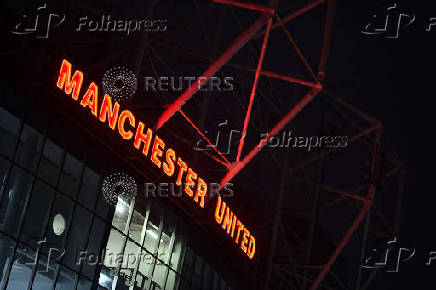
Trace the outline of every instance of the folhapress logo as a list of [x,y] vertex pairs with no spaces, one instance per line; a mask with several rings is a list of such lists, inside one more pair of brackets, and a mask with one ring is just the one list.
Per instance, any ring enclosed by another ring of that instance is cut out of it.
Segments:
[[22,35],[35,34],[37,38],[47,39],[52,28],[56,27],[63,23],[65,19],[65,14],[61,15],[53,13],[48,12],[46,3],[36,9],[36,14],[30,16],[25,13],[22,17],[22,21],[15,25],[14,29],[11,31],[13,34]]
[[[111,15],[101,15],[101,18],[90,18],[87,16],[80,17],[75,30],[77,32],[85,31],[92,32],[124,32],[128,36],[135,32],[165,32],[167,29],[167,19],[137,19],[133,20],[129,19],[111,19]],[[11,31],[12,34],[21,35],[26,35],[35,34],[37,38],[47,39],[52,29],[57,27],[65,21],[67,15],[63,14],[50,13],[46,3],[41,6],[37,7],[35,13],[22,14],[21,20],[17,23]]]
[[398,39],[400,35],[406,28],[417,25],[417,23],[424,23],[425,26],[419,28],[429,32],[436,30],[436,17],[429,17],[428,20],[420,21],[415,21],[417,17],[414,13],[400,9],[398,5],[395,3],[393,4],[380,7],[369,22],[364,27],[361,33],[374,36],[377,35],[392,39]]
[[414,13],[406,13],[398,8],[396,2],[393,5],[381,7],[372,17],[373,19],[366,25],[362,31],[363,34],[370,35],[383,35],[387,38],[393,38],[395,39],[399,38],[401,30],[411,25],[415,21],[416,17]]

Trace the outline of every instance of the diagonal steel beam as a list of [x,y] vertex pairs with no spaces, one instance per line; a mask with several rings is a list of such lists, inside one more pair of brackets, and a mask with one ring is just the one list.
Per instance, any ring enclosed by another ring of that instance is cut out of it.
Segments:
[[[176,112],[180,110],[183,105],[206,83],[205,79],[209,79],[210,77],[214,76],[217,71],[224,65],[253,37],[256,32],[260,30],[263,25],[270,19],[271,15],[267,14],[262,14],[251,26],[240,35],[236,39],[227,49],[200,77],[196,79],[188,89],[165,110],[159,118],[157,122],[156,128],[158,129],[162,127]],[[203,79],[203,82],[200,81]]]
[[316,97],[320,90],[316,88],[312,88],[300,102],[293,107],[284,118],[279,121],[264,138],[261,139],[258,145],[257,145],[239,162],[235,164],[231,168],[223,178],[220,184],[222,186],[227,183],[231,181],[253,158],[265,147],[269,139],[274,136],[278,134],[286,125],[289,122],[306,106]]

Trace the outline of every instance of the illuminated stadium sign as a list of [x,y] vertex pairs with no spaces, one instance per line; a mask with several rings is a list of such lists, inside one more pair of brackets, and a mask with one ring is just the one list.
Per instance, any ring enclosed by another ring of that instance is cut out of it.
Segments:
[[[169,177],[174,178],[177,185],[184,184],[184,191],[200,208],[204,208],[205,204],[205,197],[208,190],[207,183],[171,148],[156,134],[141,121],[137,120],[132,112],[126,109],[123,110],[118,102],[112,100],[111,96],[104,94],[103,99],[100,103],[99,98],[98,86],[92,81],[81,98],[79,104],[90,111],[95,118],[104,123],[107,123],[112,130],[117,130],[120,136],[124,139],[133,141],[133,146],[142,153],[145,157],[150,159],[151,163],[162,171]],[[226,203],[218,197],[216,206],[215,219],[235,242],[239,245],[241,249],[250,259],[253,258],[255,251],[255,239],[236,216]],[[67,60],[63,60],[62,62],[57,81],[57,87],[62,90],[73,99],[79,102],[79,96],[83,82],[83,73],[77,69],[72,75],[72,66]]]

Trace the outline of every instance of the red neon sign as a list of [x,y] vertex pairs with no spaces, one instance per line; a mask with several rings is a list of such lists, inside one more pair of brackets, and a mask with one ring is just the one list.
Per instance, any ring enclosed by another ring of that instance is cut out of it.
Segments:
[[[205,197],[208,189],[207,184],[176,152],[174,149],[168,147],[164,141],[141,121],[137,120],[132,112],[128,110],[123,110],[118,102],[113,102],[111,97],[105,93],[99,108],[99,97],[98,86],[92,81],[80,101],[80,105],[89,109],[94,116],[103,123],[107,123],[112,130],[117,130],[121,137],[126,140],[133,140],[133,146],[138,150],[140,150],[145,157],[149,158],[152,164],[163,171],[169,178],[174,176],[176,185],[184,184],[184,191],[200,208],[204,208],[205,204]],[[255,239],[239,220],[226,204],[219,196],[215,216],[216,221],[223,227],[232,238],[236,235],[235,243],[240,244],[241,250],[251,258],[254,256],[255,248]],[[62,88],[67,95],[71,95],[74,100],[78,101],[83,81],[83,72],[76,70],[71,78],[72,65],[67,60],[63,60],[59,73],[57,83],[57,87],[62,90]],[[218,215],[222,219],[217,219],[217,215],[221,208],[221,215]],[[226,214],[223,219],[224,210]]]

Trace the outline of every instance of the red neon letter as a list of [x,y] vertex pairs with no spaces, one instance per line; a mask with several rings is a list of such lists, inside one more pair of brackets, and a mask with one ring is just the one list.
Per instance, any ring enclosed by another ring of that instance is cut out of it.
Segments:
[[233,219],[231,231],[231,237],[234,238],[234,232],[236,224],[237,218],[235,214],[233,215]]
[[222,220],[223,220],[224,212],[226,207],[226,203],[221,201],[221,196],[218,196],[216,208],[215,213],[215,219],[217,223],[221,224]]
[[162,156],[163,152],[162,150],[165,148],[165,144],[156,134],[155,138],[154,143],[152,148],[151,161],[156,164],[159,169],[161,166],[161,161],[157,158]]
[[65,83],[65,93],[70,95],[73,90],[72,98],[76,100],[78,99],[78,97],[81,87],[83,80],[83,73],[80,71],[76,70],[71,80],[71,65],[68,61],[64,59],[61,66],[57,83],[58,88],[61,89],[63,88]]
[[196,185],[195,184],[194,180],[197,179],[197,174],[190,168],[189,167],[188,172],[186,178],[186,182],[185,187],[184,189],[187,194],[191,197],[192,197],[194,193],[192,189],[192,186]]
[[98,96],[98,89],[97,85],[93,82],[91,82],[91,83],[81,102],[79,103],[84,107],[89,106],[91,109],[92,114],[93,114],[97,117]]
[[246,245],[248,241],[249,235],[250,237],[250,232],[245,228],[244,227],[244,232],[241,244],[240,246],[241,248],[244,252],[245,253],[247,252],[247,248]]
[[237,223],[237,235],[235,241],[237,243],[239,243],[240,232],[244,229],[244,226],[241,221],[238,220]]
[[115,104],[113,108],[111,97],[106,94],[104,96],[100,111],[100,115],[99,118],[101,122],[105,122],[107,117],[108,117],[109,121],[109,125],[112,130],[114,130],[118,116],[119,106],[118,102],[115,101]]
[[187,169],[187,166],[185,162],[179,157],[177,163],[180,167],[179,172],[177,177],[176,182],[177,185],[181,185],[181,181],[183,174]]
[[[207,191],[207,185],[202,178],[198,178],[198,183],[195,196],[194,199],[197,203],[199,202],[200,207],[204,208],[205,198]],[[199,200],[199,196],[200,198],[200,203]]]
[[141,141],[144,142],[143,153],[146,157],[148,154],[148,153],[152,136],[152,130],[148,128],[147,131],[146,135],[144,135],[143,130],[145,126],[144,123],[140,122],[139,123],[136,132],[135,137],[134,146],[139,150],[141,143]]
[[228,206],[226,209],[226,212],[223,223],[222,224],[222,228],[226,230],[228,234],[230,234],[231,228],[233,217],[233,213]]
[[255,251],[255,238],[252,236],[250,236],[250,240],[248,248],[247,254],[251,260],[253,258]]
[[171,177],[174,173],[174,163],[176,159],[175,152],[170,147],[166,152],[166,162],[163,163],[163,166],[162,166],[165,173],[166,174]]
[[135,118],[133,114],[128,110],[123,110],[120,115],[119,117],[118,124],[118,130],[123,139],[127,139],[127,140],[132,138],[133,134],[130,130],[126,131],[124,128],[125,121],[126,117],[129,121],[129,124],[133,127],[135,127]]

